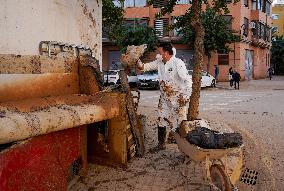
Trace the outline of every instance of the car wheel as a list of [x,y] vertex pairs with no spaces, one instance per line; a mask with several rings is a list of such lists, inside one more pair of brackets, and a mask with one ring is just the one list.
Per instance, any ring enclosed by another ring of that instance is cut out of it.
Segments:
[[211,87],[216,87],[216,83],[214,78],[211,83]]
[[156,87],[157,90],[161,90],[160,89],[159,83]]

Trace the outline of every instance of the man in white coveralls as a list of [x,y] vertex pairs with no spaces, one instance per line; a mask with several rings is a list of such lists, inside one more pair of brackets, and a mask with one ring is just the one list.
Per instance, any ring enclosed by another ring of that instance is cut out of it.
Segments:
[[158,106],[158,118],[157,122],[158,128],[158,145],[154,148],[150,151],[156,151],[160,150],[165,149],[165,144],[167,132],[165,127],[169,127],[171,131],[175,131],[183,120],[186,120],[189,101],[192,89],[192,83],[191,76],[189,75],[184,62],[180,59],[175,57],[176,50],[168,43],[163,43],[158,46],[159,53],[156,57],[156,60],[152,62],[143,64],[139,59],[137,63],[139,69],[146,71],[158,70],[159,81],[160,85],[160,93],[161,93]]

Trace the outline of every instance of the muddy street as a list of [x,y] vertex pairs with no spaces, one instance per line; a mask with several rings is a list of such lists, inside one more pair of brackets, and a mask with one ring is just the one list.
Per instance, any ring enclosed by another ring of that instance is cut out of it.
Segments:
[[[244,149],[244,169],[254,170],[257,174],[256,185],[251,185],[240,182],[237,183],[239,190],[254,190],[258,191],[267,190],[283,190],[284,166],[284,132],[282,129],[284,126],[284,77],[274,77],[271,81],[267,79],[242,82],[240,84],[240,90],[235,90],[229,87],[229,83],[218,83],[216,88],[212,88],[202,89],[200,103],[200,117],[209,121],[211,126],[213,126],[217,129],[230,129],[240,132],[243,136],[245,144]],[[157,136],[156,117],[159,95],[159,91],[143,90],[141,93],[141,97],[139,105],[139,112],[146,116],[146,124],[145,128],[146,138],[146,155],[142,158],[137,158],[130,162],[127,169],[108,167],[92,164],[89,165],[88,176],[84,178],[80,178],[68,189],[72,191],[83,190],[148,190],[162,190],[166,191],[173,190],[206,190],[203,184],[203,172],[201,167],[195,166],[189,167],[189,176],[186,178],[183,173],[184,167],[183,163],[184,159],[183,155],[178,149],[176,144],[167,144],[167,149],[153,154],[148,152],[149,148],[154,147],[157,143]]]

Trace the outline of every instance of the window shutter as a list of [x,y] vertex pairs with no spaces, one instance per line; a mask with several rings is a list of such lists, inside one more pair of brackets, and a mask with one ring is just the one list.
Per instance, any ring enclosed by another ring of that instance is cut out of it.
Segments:
[[168,29],[169,25],[169,19],[165,18],[161,18],[163,19],[155,20],[155,27],[156,35],[159,37],[164,37],[169,35]]
[[153,7],[156,8],[161,8],[168,4],[168,0],[155,0],[153,3]]

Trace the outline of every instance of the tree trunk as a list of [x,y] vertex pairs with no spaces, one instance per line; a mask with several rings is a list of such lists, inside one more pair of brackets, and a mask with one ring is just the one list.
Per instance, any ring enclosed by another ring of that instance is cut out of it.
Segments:
[[189,107],[188,112],[188,120],[192,121],[198,119],[199,111],[199,102],[201,86],[201,68],[203,64],[204,46],[204,36],[205,34],[203,26],[201,22],[200,16],[202,1],[197,0],[193,0],[193,3],[191,8],[193,13],[192,23],[191,23],[194,29],[196,37],[195,36],[194,48],[195,52],[194,53],[194,65],[192,79],[193,84],[192,89],[192,93],[190,99]]

